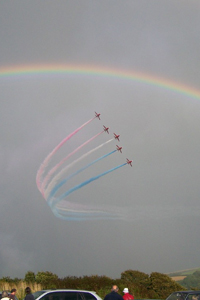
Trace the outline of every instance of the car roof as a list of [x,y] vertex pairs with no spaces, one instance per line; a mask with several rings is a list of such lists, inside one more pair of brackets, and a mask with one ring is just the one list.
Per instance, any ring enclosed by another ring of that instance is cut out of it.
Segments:
[[74,291],[85,292],[89,292],[97,294],[95,293],[97,292],[88,290],[73,289],[50,289],[48,290],[40,290],[42,291],[46,291],[47,292],[51,291],[52,292],[67,291]]
[[95,291],[86,290],[72,289],[57,289],[53,290],[47,290],[35,299],[39,299],[43,297],[49,293],[64,292],[79,292],[90,293],[94,295],[97,299],[101,300],[101,298],[98,294],[97,295]]
[[196,291],[192,290],[186,290],[182,291],[177,291],[173,293],[195,293],[193,294],[200,292],[200,290],[194,290]]

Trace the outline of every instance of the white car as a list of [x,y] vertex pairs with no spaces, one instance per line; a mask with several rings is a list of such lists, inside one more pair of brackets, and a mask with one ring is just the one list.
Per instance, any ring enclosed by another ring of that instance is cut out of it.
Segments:
[[36,299],[41,295],[49,291],[52,291],[48,289],[49,290],[40,290],[33,293],[32,293],[35,299]]
[[43,290],[33,293],[33,295],[35,298],[35,300],[103,300],[93,291],[82,290],[66,289],[59,289],[55,290]]

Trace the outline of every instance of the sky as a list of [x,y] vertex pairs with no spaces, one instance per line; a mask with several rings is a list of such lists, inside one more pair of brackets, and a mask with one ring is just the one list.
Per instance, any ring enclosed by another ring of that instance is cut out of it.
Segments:
[[[1,0],[0,5],[0,99],[1,103],[0,116],[0,186],[1,191],[0,228],[0,277],[6,276],[24,278],[27,271],[49,271],[61,276],[105,275],[112,278],[120,278],[122,272],[129,269],[147,273],[156,272],[166,273],[200,266],[199,250],[200,246],[199,234],[200,210],[199,194],[200,162],[199,158],[200,148],[200,62],[199,58],[200,48],[199,32],[200,22],[200,5],[199,1],[155,0],[83,0],[53,1]],[[72,164],[60,177],[58,181],[76,174],[59,189],[54,199],[74,188],[73,192],[65,197],[61,204],[70,211],[64,210],[64,220],[60,217],[38,189],[36,182],[36,176],[41,168],[39,186],[54,166],[80,146],[103,130],[103,125],[109,126],[109,136],[105,131],[78,151],[63,163],[59,171]],[[44,161],[56,146],[81,126],[95,116],[94,111],[101,113],[101,120],[95,118],[64,143],[46,164]],[[77,172],[106,154],[110,154],[79,173]],[[113,140],[113,132],[120,134],[120,141]],[[109,153],[116,150],[116,145],[122,146],[122,152]],[[132,159],[133,168],[126,164],[126,158]],[[101,145],[98,150],[88,153]]]

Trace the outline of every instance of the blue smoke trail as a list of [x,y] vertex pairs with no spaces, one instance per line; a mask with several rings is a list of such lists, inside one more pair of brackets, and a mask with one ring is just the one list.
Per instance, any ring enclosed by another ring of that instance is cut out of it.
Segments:
[[116,152],[118,150],[114,150],[110,152],[111,153],[106,154],[90,163],[69,176],[61,181],[61,182],[54,187],[50,193],[49,198],[48,196],[47,202],[49,203],[51,202],[51,198],[55,195],[59,188],[63,186],[68,180],[86,169],[97,162],[103,159]]
[[[70,189],[66,192],[57,198],[52,201],[49,201],[48,203],[51,208],[52,212],[58,217],[66,220],[70,219],[68,217],[70,216],[64,216],[63,217],[64,211],[63,214],[59,213],[59,211],[56,207],[57,202],[58,203],[68,196],[73,192],[94,181],[95,180],[99,179],[99,178],[108,174],[126,165],[128,163],[124,163],[124,164],[118,166],[98,175],[91,178],[74,187]],[[105,215],[104,218],[108,218],[112,217],[111,214],[108,213],[108,215],[106,216],[107,213],[106,212],[98,212],[98,214],[101,214],[101,220],[102,218],[102,213]],[[75,217],[77,220],[78,215],[77,212],[73,212],[75,213]],[[83,212],[80,211],[81,214],[80,217],[82,216]],[[68,211],[66,212],[72,214],[72,211],[68,212]],[[89,214],[85,212],[84,212],[84,214]],[[92,211],[91,214],[93,213]]]
[[46,188],[44,193],[45,195],[45,199],[47,200],[51,192],[51,191],[57,184],[62,177],[60,176],[63,174],[70,168],[78,162],[80,161],[92,153],[96,151],[105,145],[109,143],[115,139],[113,138],[109,140],[96,147],[84,154],[80,157],[69,164],[65,167],[56,175],[52,178],[51,182],[49,182],[47,187]]

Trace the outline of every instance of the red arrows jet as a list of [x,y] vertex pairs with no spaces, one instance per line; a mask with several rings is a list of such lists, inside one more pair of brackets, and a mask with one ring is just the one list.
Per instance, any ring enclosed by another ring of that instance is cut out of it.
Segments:
[[109,135],[109,130],[108,132],[109,128],[110,127],[105,127],[103,124],[103,127],[104,131],[108,133]]
[[127,161],[127,165],[128,163],[132,168],[132,160],[129,160],[127,157],[126,161],[127,159],[126,163]]
[[95,117],[99,119],[100,121],[100,113],[95,112]]
[[119,141],[120,141],[119,138],[120,135],[118,135],[114,133],[114,138],[118,140]]
[[122,152],[122,147],[120,147],[117,145],[116,144],[117,150],[118,152],[119,150],[121,154]]

